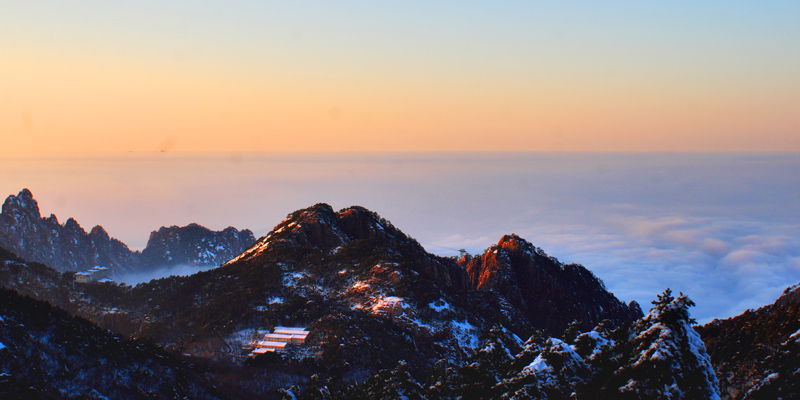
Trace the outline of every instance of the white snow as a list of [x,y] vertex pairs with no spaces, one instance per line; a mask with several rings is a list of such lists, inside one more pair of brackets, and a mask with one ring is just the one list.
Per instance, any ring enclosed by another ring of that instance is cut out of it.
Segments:
[[8,347],[3,344],[5,343],[0,342],[0,350],[3,350],[1,349]]
[[477,329],[466,320],[462,321],[464,322],[451,321],[451,330],[453,335],[456,339],[461,347],[477,348],[480,344],[477,334]]
[[365,282],[361,281],[357,281],[350,286],[350,291],[359,291],[363,290],[370,289],[370,285]]
[[428,306],[437,312],[441,312],[445,310],[450,310],[450,304],[445,301],[440,299],[435,301],[428,304]]
[[[791,335],[789,337],[790,340],[794,339],[795,340],[800,340],[800,330],[797,331]],[[0,317],[0,321],[2,320]]]
[[523,372],[531,373],[535,373],[544,371],[548,371],[552,369],[546,362],[545,358],[540,354],[536,358],[532,363],[527,366],[523,368]]
[[281,304],[283,303],[283,299],[280,297],[276,296],[269,298],[269,304]]

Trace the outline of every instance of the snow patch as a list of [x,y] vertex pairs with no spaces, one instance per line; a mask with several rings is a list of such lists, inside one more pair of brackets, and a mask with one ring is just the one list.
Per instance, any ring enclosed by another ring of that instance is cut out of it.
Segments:
[[534,361],[527,366],[523,368],[523,372],[530,373],[534,373],[553,370],[547,363],[544,357],[540,353]]
[[440,299],[435,301],[428,304],[428,306],[437,312],[441,312],[445,310],[450,310],[450,304],[445,301]]
[[477,334],[477,329],[466,320],[462,321],[464,322],[451,321],[451,330],[453,335],[461,347],[477,348],[480,344]]

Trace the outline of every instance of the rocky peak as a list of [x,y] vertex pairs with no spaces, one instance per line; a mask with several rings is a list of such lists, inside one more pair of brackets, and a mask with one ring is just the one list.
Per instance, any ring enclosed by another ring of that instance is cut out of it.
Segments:
[[182,227],[176,226],[162,227],[155,231],[151,232],[147,245],[141,254],[141,260],[142,268],[151,269],[180,264],[203,265],[221,265],[240,253],[254,242],[255,238],[250,230],[241,230],[231,227],[221,231],[213,231],[199,224],[193,223]]
[[800,283],[792,286],[785,289],[781,296],[776,300],[775,305],[780,306],[788,304],[800,304]]
[[398,244],[413,245],[420,252],[424,252],[423,248],[415,241],[404,234],[385,219],[381,218],[378,214],[360,206],[352,206],[335,212],[329,204],[319,203],[310,207],[296,211],[290,214],[270,232],[237,258],[234,260],[250,259],[278,245],[303,246],[313,247],[324,252],[329,252],[355,241],[371,239],[394,241]]
[[37,201],[33,197],[31,193],[28,189],[22,189],[17,196],[11,195],[7,197],[2,207],[2,214],[16,216],[20,216],[22,215],[30,217],[40,218],[40,212]]
[[99,225],[98,225],[94,227],[93,227],[89,234],[90,235],[104,241],[106,241],[110,240],[110,236],[109,235],[103,227]]
[[502,236],[497,245],[488,248],[484,254],[459,260],[461,266],[466,269],[472,287],[477,290],[498,292],[506,298],[510,303],[524,311],[535,325],[553,334],[559,334],[571,321],[578,320],[584,329],[589,329],[604,319],[609,319],[616,323],[634,320],[642,315],[641,311],[621,302],[605,289],[604,284],[584,267],[576,264],[565,265],[515,234]]
[[68,231],[75,232],[85,233],[85,231],[75,219],[70,217],[65,223],[64,226]]

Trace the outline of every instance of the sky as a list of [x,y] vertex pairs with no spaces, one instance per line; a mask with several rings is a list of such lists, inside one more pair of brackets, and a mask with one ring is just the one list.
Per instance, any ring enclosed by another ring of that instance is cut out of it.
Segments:
[[[514,232],[563,262],[582,264],[604,281],[609,290],[622,300],[637,300],[646,311],[656,296],[669,286],[675,293],[683,292],[697,303],[691,315],[701,322],[737,315],[749,308],[771,304],[786,287],[800,282],[800,174],[800,154],[794,153],[388,153],[243,153],[239,156],[170,152],[105,156],[0,159],[0,198],[30,188],[44,217],[54,213],[62,224],[72,216],[88,231],[98,224],[134,249],[143,249],[151,232],[163,226],[197,223],[218,231],[229,226],[252,229],[257,237],[263,237],[291,212],[324,201],[337,210],[356,204],[373,210],[434,253],[450,257],[463,248],[477,255],[506,235]],[[164,274],[187,274],[191,269],[159,271]],[[116,278],[141,281],[147,276]]]
[[0,157],[29,157],[122,152],[373,151],[628,151],[757,152],[800,151],[800,3],[794,1],[614,2],[539,2],[415,1],[395,2],[147,1],[6,1],[0,4]]
[[345,1],[43,1],[0,1],[0,197],[30,187],[46,214],[75,218],[88,229],[99,224],[133,248],[142,249],[150,232],[164,225],[184,225],[194,221],[218,230],[230,225],[266,233],[290,212],[323,201],[339,208],[357,204],[373,209],[434,251],[446,255],[461,247],[478,253],[507,233],[516,232],[560,259],[589,266],[621,298],[646,304],[666,287],[687,292],[697,303],[697,320],[729,316],[773,301],[784,287],[800,281],[800,197],[796,171],[800,169],[800,1],[609,2]]

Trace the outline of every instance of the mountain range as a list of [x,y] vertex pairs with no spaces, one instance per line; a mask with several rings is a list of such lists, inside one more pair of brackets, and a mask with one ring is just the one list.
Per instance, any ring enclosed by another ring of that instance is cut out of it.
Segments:
[[28,189],[23,189],[17,196],[10,195],[3,204],[0,216],[0,246],[12,251],[28,260],[43,263],[59,271],[82,271],[98,266],[109,268],[114,273],[138,272],[182,264],[217,266],[233,258],[255,241],[253,233],[246,229],[240,231],[232,227],[219,231],[213,231],[196,224],[181,227],[175,226],[161,228],[151,233],[147,245],[141,252],[131,251],[127,245],[109,235],[102,226],[95,226],[87,233],[74,218],[70,218],[62,225],[53,213],[48,217],[41,217],[38,203]]
[[[133,286],[110,283],[75,284],[73,272],[61,272],[12,251],[0,250],[0,286],[48,303],[36,303],[36,313],[68,325],[94,323],[101,331],[82,330],[77,339],[108,347],[91,354],[120,351],[130,365],[164,359],[180,377],[181,396],[215,398],[360,398],[565,399],[570,398],[629,399],[769,398],[797,396],[798,336],[798,288],[790,288],[775,305],[698,327],[688,315],[692,302],[685,294],[662,293],[645,316],[638,304],[619,301],[592,272],[579,264],[564,264],[517,235],[507,234],[481,254],[443,257],[428,253],[420,244],[374,212],[357,206],[335,211],[325,203],[291,213],[269,233],[217,268],[184,277],[169,277]],[[0,311],[0,351],[12,356],[0,360],[0,393],[15,393],[25,382],[36,381],[35,393],[58,393],[67,398],[70,373],[50,382],[8,360],[21,358],[19,337],[27,328],[37,337],[41,329],[23,322],[25,307]],[[250,357],[242,349],[277,325],[303,326],[310,332],[304,346],[287,346],[286,352]],[[182,243],[204,243],[201,226],[191,225],[184,228],[163,228],[151,236],[154,259],[164,263],[166,255],[184,258]],[[26,362],[44,371],[67,363],[68,355],[51,362],[24,351]],[[129,397],[129,385],[110,385],[88,398]],[[134,377],[130,381],[141,379],[149,396],[165,398],[163,382]],[[127,356],[136,343],[151,343],[157,350]],[[63,344],[41,342],[42,351],[63,354]],[[31,210],[32,196],[24,191],[13,201]],[[178,231],[183,240],[155,239],[167,237]],[[45,254],[66,254],[57,248],[42,250]],[[102,327],[120,336],[109,339]],[[37,243],[57,247],[61,241]]]

